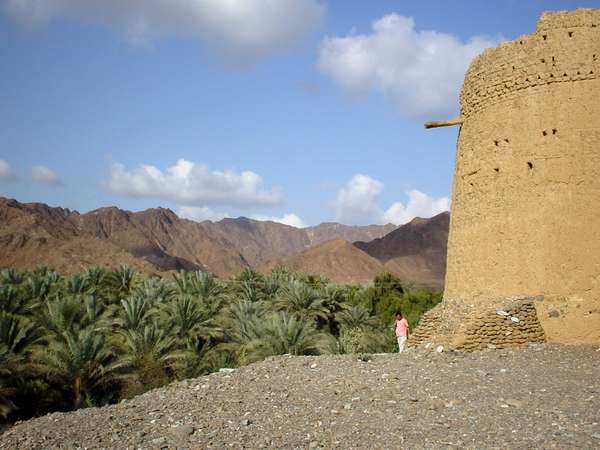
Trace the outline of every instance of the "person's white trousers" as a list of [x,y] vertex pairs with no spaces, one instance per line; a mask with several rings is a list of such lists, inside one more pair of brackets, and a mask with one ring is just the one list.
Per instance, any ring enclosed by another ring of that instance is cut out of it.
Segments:
[[404,351],[405,346],[407,339],[407,337],[405,336],[397,336],[398,348],[398,352],[400,353]]

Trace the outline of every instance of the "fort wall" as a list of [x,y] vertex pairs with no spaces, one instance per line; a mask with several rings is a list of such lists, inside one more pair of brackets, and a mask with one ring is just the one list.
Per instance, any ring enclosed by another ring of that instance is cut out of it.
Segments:
[[454,180],[444,299],[445,304],[468,305],[478,311],[491,311],[516,297],[539,298],[534,304],[546,340],[562,342],[600,342],[600,9],[581,9],[576,11],[543,13],[535,32],[486,51],[473,61],[466,75],[461,95],[461,114],[463,121],[459,135]]

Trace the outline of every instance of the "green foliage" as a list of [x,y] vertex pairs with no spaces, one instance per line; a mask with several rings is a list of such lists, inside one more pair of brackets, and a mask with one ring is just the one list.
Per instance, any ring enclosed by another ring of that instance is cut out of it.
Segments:
[[378,275],[371,286],[340,286],[319,275],[294,273],[280,266],[267,275],[248,269],[228,280],[220,280],[206,272],[179,272],[170,279],[143,275],[124,265],[112,271],[91,267],[65,278],[43,265],[28,273],[10,269],[0,271],[0,420],[17,420],[57,410],[67,410],[119,401],[178,379],[203,375],[225,367],[237,367],[274,355],[315,355],[325,353],[346,353],[367,354],[394,350],[394,337],[389,327],[396,310],[401,309],[413,327],[423,313],[441,300],[441,294],[411,288],[389,273]]

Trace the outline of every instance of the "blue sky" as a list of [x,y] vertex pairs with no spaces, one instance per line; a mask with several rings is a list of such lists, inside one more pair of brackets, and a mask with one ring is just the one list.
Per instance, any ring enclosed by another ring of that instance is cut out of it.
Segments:
[[449,208],[457,129],[423,130],[424,120],[451,118],[459,113],[456,99],[467,62],[485,47],[533,31],[541,11],[599,6],[597,1],[439,1],[417,2],[377,0],[1,0],[0,9],[0,194],[23,201],[37,201],[84,211],[113,204],[133,211],[160,205],[197,220],[241,215],[258,218],[273,218],[297,225],[336,220],[352,224],[404,222],[417,215],[430,215]]

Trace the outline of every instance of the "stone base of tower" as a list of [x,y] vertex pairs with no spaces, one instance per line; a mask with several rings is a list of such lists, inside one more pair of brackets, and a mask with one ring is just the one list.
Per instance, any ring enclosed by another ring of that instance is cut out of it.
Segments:
[[446,299],[424,315],[409,341],[409,346],[423,346],[434,347],[442,344],[445,348],[467,351],[472,351],[490,348],[502,348],[518,346],[533,342],[552,342],[566,344],[600,344],[600,301],[593,301],[584,298],[537,295],[539,296],[515,297],[499,300],[484,300],[479,298],[472,303],[461,300]]
[[436,346],[441,345],[446,348],[464,351],[473,351],[491,348],[502,348],[513,347],[535,342],[543,342],[547,340],[536,309],[536,303],[543,301],[543,296],[507,299],[502,301],[491,301],[484,304],[469,305],[462,302],[455,302],[447,299],[424,315],[409,342],[409,346]]

